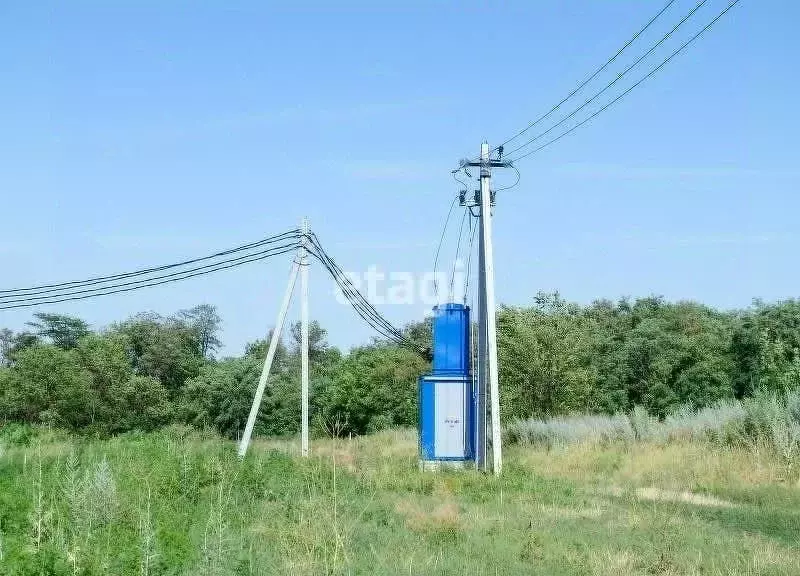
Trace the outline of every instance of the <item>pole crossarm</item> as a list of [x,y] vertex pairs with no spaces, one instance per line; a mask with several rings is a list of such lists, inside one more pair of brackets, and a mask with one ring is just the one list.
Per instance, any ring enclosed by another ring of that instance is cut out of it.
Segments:
[[492,160],[487,161],[489,162],[473,161],[466,161],[462,162],[461,167],[478,167],[501,168],[508,168],[513,166],[513,162],[508,161]]

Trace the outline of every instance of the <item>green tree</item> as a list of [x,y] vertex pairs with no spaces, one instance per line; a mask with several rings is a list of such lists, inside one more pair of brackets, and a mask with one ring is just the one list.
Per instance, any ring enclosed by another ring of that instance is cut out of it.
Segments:
[[538,294],[533,308],[501,307],[498,316],[498,349],[502,404],[500,409],[504,419],[549,415],[588,409],[593,406],[592,395],[596,388],[597,375],[589,357],[592,347],[592,323],[582,316],[580,307],[567,303],[557,294]]
[[107,423],[106,430],[111,433],[130,430],[140,430],[147,431],[155,429],[172,421],[174,413],[174,409],[167,390],[159,380],[146,376],[135,375],[130,378],[121,382],[111,390],[117,400],[117,409],[112,420]]
[[[245,356],[255,358],[263,362],[266,357],[271,339],[275,329],[270,329],[266,339],[258,339],[245,345]],[[273,370],[276,372],[286,369],[290,354],[282,338],[277,341],[275,355],[273,361]]]
[[91,377],[82,367],[74,350],[66,350],[50,345],[36,345],[17,352],[15,359],[15,363],[7,390],[5,403],[10,419],[33,423],[41,422],[72,429],[81,429],[90,423],[92,417],[86,407],[92,404]]
[[[236,438],[244,428],[248,416],[263,362],[252,356],[241,358],[227,359],[216,363],[203,366],[197,376],[188,381],[183,390],[178,411],[180,418],[185,422],[201,428],[212,428],[229,437]],[[271,391],[268,387],[265,393],[265,399],[260,408],[256,429],[256,433],[262,433],[269,416],[269,408]]]
[[739,397],[754,395],[758,390],[781,391],[800,387],[800,301],[792,300],[770,304],[756,301],[752,310],[740,314],[739,322],[732,341],[732,351],[736,361],[735,389]]
[[315,410],[319,421],[326,423],[337,421],[341,424],[339,432],[361,434],[392,426],[409,426],[417,422],[417,378],[429,368],[427,363],[415,353],[392,344],[379,343],[368,346],[360,347],[353,350],[339,362],[329,378],[321,380],[315,395]]
[[211,358],[216,351],[218,351],[221,345],[221,341],[218,336],[221,328],[222,322],[221,318],[217,312],[216,307],[208,304],[202,304],[187,310],[183,310],[178,313],[178,318],[187,325],[189,329],[193,332],[196,339],[196,344],[201,355],[206,358]]
[[81,319],[65,315],[45,313],[37,313],[33,315],[38,321],[28,322],[27,325],[35,329],[36,335],[40,338],[46,338],[54,345],[64,350],[68,350],[76,347],[80,339],[89,334],[89,327],[87,323]]
[[14,375],[11,369],[0,366],[0,422],[4,423],[13,419],[14,416],[10,402],[12,401],[11,395]]
[[0,367],[5,367],[11,365],[11,359],[10,355],[14,341],[14,335],[12,331],[6,328],[0,329]]
[[164,385],[172,397],[176,397],[187,380],[196,376],[205,361],[194,330],[180,319],[164,318],[154,313],[146,313],[137,315],[124,322],[112,326],[109,332],[124,335],[130,344],[130,360],[136,374],[156,378]]
[[10,362],[13,362],[15,355],[19,352],[40,343],[40,340],[38,336],[28,331],[24,331],[14,335],[12,339],[12,343],[8,353],[8,358]]

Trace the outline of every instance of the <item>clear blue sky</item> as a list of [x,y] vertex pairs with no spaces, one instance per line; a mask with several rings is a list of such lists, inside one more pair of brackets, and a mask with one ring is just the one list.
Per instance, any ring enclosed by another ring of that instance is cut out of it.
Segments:
[[[275,2],[2,2],[0,13],[0,289],[123,271],[203,254],[286,230],[306,215],[328,249],[346,270],[429,271],[449,199],[457,190],[448,173],[460,157],[477,154],[481,139],[497,144],[549,108],[610,55],[663,4],[663,0],[544,2],[415,2]],[[747,306],[755,296],[774,301],[800,293],[797,110],[800,5],[787,0],[743,0],[710,33],[618,105],[547,150],[520,162],[521,185],[500,195],[495,215],[498,298],[501,303],[527,304],[538,290],[558,290],[575,301],[656,294],[729,308]],[[166,314],[204,301],[216,305],[224,319],[225,353],[239,353],[245,342],[263,336],[273,321],[291,261],[286,257],[169,286],[44,309],[83,316],[97,328],[147,309]],[[319,267],[312,269],[312,316],[329,329],[331,343],[346,347],[369,339],[371,333],[349,309],[333,300],[331,284]],[[397,324],[422,318],[425,306],[382,306],[382,311]],[[20,330],[33,311],[0,312],[0,325]],[[695,5],[679,0],[648,41]],[[728,3],[710,0],[689,33]],[[442,259],[453,258],[456,230],[452,225]]]

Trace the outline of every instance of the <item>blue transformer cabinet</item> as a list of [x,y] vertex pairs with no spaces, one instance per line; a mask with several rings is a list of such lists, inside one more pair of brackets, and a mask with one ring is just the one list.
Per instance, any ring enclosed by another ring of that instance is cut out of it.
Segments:
[[474,460],[474,428],[475,406],[471,367],[470,328],[470,308],[462,304],[448,303],[434,308],[433,327],[433,373],[421,377],[419,381],[420,429],[420,457],[423,468],[437,465],[442,462],[456,463]]

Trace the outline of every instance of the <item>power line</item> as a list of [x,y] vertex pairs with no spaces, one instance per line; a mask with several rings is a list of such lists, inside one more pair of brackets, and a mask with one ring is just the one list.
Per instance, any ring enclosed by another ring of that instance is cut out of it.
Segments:
[[521,175],[519,171],[512,163],[507,166],[511,168],[516,172],[516,181],[511,185],[495,189],[494,192],[497,192],[511,189],[515,187],[520,183]]
[[609,108],[614,104],[623,98],[634,89],[659,71],[676,56],[708,30],[741,0],[733,0],[728,6],[703,28],[672,53],[656,67],[638,81],[594,113],[574,126],[538,147],[514,158],[514,162],[531,155],[547,147],[556,142],[590,121]]
[[473,216],[470,208],[470,213],[471,217],[469,221],[470,223],[470,236],[468,252],[468,257],[466,271],[464,290],[464,299],[466,304],[467,296],[469,289],[471,270],[471,263],[473,252],[473,245],[476,231],[478,230],[478,226],[473,226]]
[[137,286],[117,289],[117,286],[109,286],[102,289],[104,291],[86,295],[66,297],[60,298],[54,295],[51,300],[43,301],[18,303],[6,306],[0,306],[0,310],[4,310],[40,306],[64,302],[81,300],[113,294],[128,292],[148,287],[175,282],[198,276],[204,275],[258,261],[281,254],[297,250],[297,242],[283,247],[275,247],[253,255],[246,260],[230,263],[224,262],[217,264],[215,268],[192,273],[179,277],[144,283]]
[[464,227],[465,222],[469,214],[469,210],[465,208],[463,214],[459,230],[455,256],[453,263],[449,288],[449,298],[452,302],[454,298],[454,288],[456,267],[458,263],[460,248]]
[[411,349],[416,352],[424,355],[425,351],[417,347],[409,340],[403,337],[401,333],[359,298],[360,294],[352,285],[342,281],[342,276],[326,260],[324,255],[317,252],[316,249],[311,249],[309,253],[322,263],[334,279],[353,308],[356,312],[370,327],[388,340],[400,345]]
[[33,296],[34,295],[58,291],[60,289],[101,284],[116,280],[139,276],[162,271],[213,259],[255,248],[261,247],[291,238],[299,238],[300,233],[297,228],[283,233],[275,235],[253,242],[206,256],[187,260],[171,264],[137,270],[125,273],[93,277],[83,280],[79,280],[22,288],[6,289],[0,290],[0,294]]
[[318,252],[314,248],[308,252],[317,259],[330,274],[348,301],[361,318],[372,328],[377,332],[386,338],[396,343],[403,341],[394,333],[392,328],[383,323],[381,318],[377,316],[358,298],[354,287],[346,282],[335,268],[328,262],[323,254]]
[[[502,147],[514,140],[534,127],[549,116],[558,109],[593,80],[610,65],[629,47],[666,11],[672,6],[676,0],[671,0],[662,8],[639,30],[610,58],[583,81],[564,98],[546,112],[530,123],[524,128],[491,150],[490,154],[497,151]],[[476,156],[473,160],[477,160]]]
[[13,304],[23,302],[40,302],[69,296],[85,294],[92,295],[101,295],[106,290],[132,286],[136,288],[151,285],[147,283],[162,279],[173,278],[180,280],[187,274],[203,270],[216,271],[220,265],[235,263],[250,263],[250,258],[267,254],[272,250],[279,250],[298,246],[298,242],[294,241],[259,251],[209,264],[169,273],[126,282],[117,282],[95,288],[76,290],[69,288],[47,290],[52,294],[40,295],[26,295],[18,298],[19,294],[0,296],[0,304]]
[[429,353],[404,335],[402,331],[394,326],[378,312],[372,304],[358,291],[344,272],[333,259],[324,249],[313,231],[308,237],[311,243],[310,252],[326,269],[340,288],[350,304],[363,320],[375,330],[388,339],[400,345],[408,348],[426,357]]
[[374,328],[378,330],[374,323],[376,323],[382,327],[379,331],[386,337],[398,342],[403,339],[402,332],[390,324],[355,287],[344,272],[324,250],[319,241],[312,233],[311,238],[312,254],[319,260],[332,276],[356,311]]
[[610,58],[581,83],[564,98],[544,114],[539,117],[524,128],[506,140],[499,146],[495,147],[492,151],[498,150],[500,146],[504,146],[517,138],[540,123],[558,109],[595,78],[611,64],[657,20],[664,12],[668,10],[675,0],[671,0],[660,10],[638,31]]
[[371,303],[359,292],[336,262],[325,252],[316,236],[312,233],[312,245],[314,249],[313,254],[327,269],[342,290],[348,301],[362,318],[375,330],[396,343],[409,348],[427,357],[427,351],[416,345],[413,341],[406,337],[402,331],[395,327],[379,313]]
[[516,152],[528,146],[538,140],[569,120],[613,86],[633,69],[649,56],[662,44],[667,40],[709,0],[700,0],[694,8],[675,25],[672,29],[653,45],[646,52],[620,73],[610,82],[588,99],[582,104],[549,128],[508,152],[507,155],[511,156]]
[[[453,210],[460,196],[456,194],[453,199],[448,210],[436,250],[433,268],[433,274],[434,290],[435,296],[438,302],[438,285],[437,272],[439,256]],[[455,176],[456,170],[451,174],[453,174],[454,179],[458,180]]]

